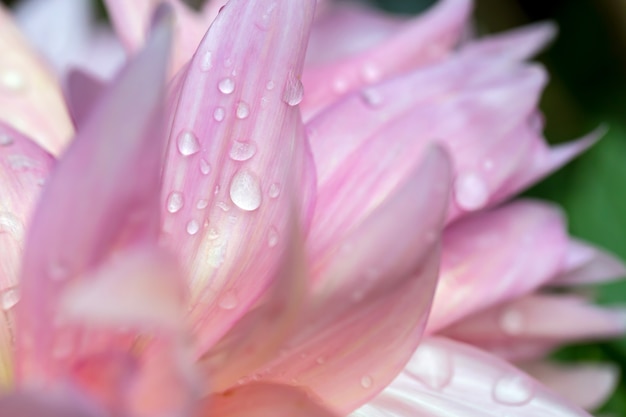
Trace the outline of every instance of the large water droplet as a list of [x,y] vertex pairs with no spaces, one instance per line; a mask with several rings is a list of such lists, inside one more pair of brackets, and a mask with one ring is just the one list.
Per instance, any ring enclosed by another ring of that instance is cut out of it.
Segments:
[[362,377],[360,381],[361,386],[365,389],[367,389],[371,388],[373,384],[373,380],[371,376],[367,375],[366,375]]
[[26,81],[23,75],[19,72],[15,70],[5,70],[0,76],[0,82],[2,86],[9,90],[15,91],[19,91],[23,89],[26,85]]
[[203,71],[208,71],[212,69],[213,67],[213,55],[211,51],[206,51],[203,56],[201,61],[200,62],[200,69]]
[[254,211],[260,207],[262,199],[259,181],[255,175],[248,171],[243,170],[236,173],[231,182],[230,187],[230,196],[233,203],[243,210],[248,211]]
[[528,403],[532,398],[534,391],[534,384],[530,379],[520,374],[521,375],[506,375],[497,380],[494,385],[492,394],[495,401],[505,405],[514,405],[519,406]]
[[440,390],[447,386],[451,380],[453,375],[453,365],[450,357],[446,352],[426,345],[422,345],[417,350],[411,360],[411,366],[406,368],[405,372],[414,377],[428,387],[435,390]]
[[522,313],[519,309],[514,308],[506,308],[502,313],[499,319],[499,323],[501,327],[504,332],[510,335],[518,335],[523,332],[524,328],[524,317]]
[[283,95],[283,100],[287,105],[291,106],[295,106],[301,103],[303,99],[304,95],[304,89],[301,81],[299,77],[292,73],[290,73],[285,88]]
[[207,175],[210,173],[211,169],[209,162],[204,159],[201,159],[199,165],[200,163],[200,170],[203,175]]
[[455,195],[458,205],[465,210],[476,210],[482,208],[488,202],[489,196],[489,191],[485,182],[481,177],[474,173],[465,173],[458,176],[455,183]]
[[192,220],[187,223],[186,230],[189,235],[195,235],[199,232],[200,228],[200,224],[197,220]]
[[200,150],[200,146],[199,141],[196,135],[190,131],[186,130],[179,133],[177,144],[179,152],[184,156],[189,156],[198,153]]
[[11,309],[18,303],[19,299],[19,293],[17,287],[9,287],[0,292],[0,305],[5,312]]
[[269,197],[273,199],[278,198],[280,194],[281,190],[280,185],[277,183],[272,183],[269,188],[268,193]]
[[235,293],[233,291],[229,291],[224,294],[221,297],[218,303],[219,306],[224,309],[229,310],[236,308],[239,302],[237,297]]
[[235,83],[233,79],[229,77],[222,79],[218,84],[218,88],[220,92],[227,95],[233,93],[233,92],[235,88]]
[[0,146],[8,146],[13,144],[15,142],[14,141],[13,137],[5,133],[1,133],[0,136]]
[[236,161],[244,161],[248,160],[254,156],[257,150],[256,145],[252,142],[234,141],[229,154],[232,159]]
[[217,107],[214,111],[213,116],[215,121],[220,122],[224,120],[225,116],[225,109],[221,107]]
[[250,109],[247,103],[246,103],[242,101],[237,104],[236,113],[236,117],[239,119],[244,119],[248,117],[250,113]]
[[184,204],[184,197],[182,193],[177,191],[170,193],[167,199],[167,211],[173,214],[181,210]]

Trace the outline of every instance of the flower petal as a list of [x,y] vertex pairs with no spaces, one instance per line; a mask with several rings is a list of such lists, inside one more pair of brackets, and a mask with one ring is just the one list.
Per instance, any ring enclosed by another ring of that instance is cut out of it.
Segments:
[[425,323],[436,281],[438,262],[437,237],[442,226],[447,200],[450,175],[448,158],[442,150],[433,147],[427,154],[425,160],[402,185],[363,222],[327,252],[329,256],[313,260],[312,271],[322,276],[314,284],[314,296],[294,335],[287,341],[285,351],[265,368],[253,377],[308,387],[330,407],[342,413],[352,410],[362,404],[389,383],[402,367],[419,342]]
[[97,417],[101,416],[101,412],[85,403],[84,399],[67,397],[65,398],[48,393],[27,391],[25,392],[15,392],[8,394],[0,395],[0,408],[4,415],[14,417],[30,417],[34,416],[57,417]]
[[67,97],[68,107],[75,125],[81,128],[83,124],[87,121],[89,116],[105,89],[106,85],[103,81],[85,72],[78,70],[74,70],[69,72],[67,80]]
[[471,6],[471,0],[446,0],[441,2],[430,11],[405,24],[403,28],[387,39],[364,51],[324,65],[308,67],[303,76],[303,82],[308,94],[303,104],[303,112],[307,120],[321,109],[335,101],[345,93],[357,90],[371,83],[400,74],[414,68],[434,63],[443,59],[458,40],[462,30],[466,23]]
[[569,244],[568,253],[563,270],[559,275],[550,281],[549,285],[580,285],[597,283],[622,277],[626,275],[626,268],[623,262],[615,256],[607,252],[580,241],[575,240],[571,240]]
[[178,253],[191,278],[192,304],[191,316],[197,331],[199,355],[205,353],[249,308],[269,285],[281,258],[279,243],[286,232],[294,200],[302,207],[304,223],[308,223],[315,189],[314,169],[297,105],[303,94],[299,78],[302,68],[309,28],[313,18],[315,0],[301,2],[260,0],[252,2],[242,0],[229,2],[213,24],[189,66],[184,78],[173,118],[164,182],[164,241]]
[[511,417],[534,416],[559,417],[590,417],[584,411],[543,387],[531,378],[500,359],[467,345],[442,338],[428,338],[423,341],[405,369],[382,393],[369,403],[355,412],[352,416],[406,417],[420,415],[435,417],[461,416],[466,417],[504,416]]
[[565,226],[561,213],[555,208],[538,202],[526,201],[515,203],[459,221],[446,229],[443,236],[442,265],[439,282],[428,326],[430,334],[467,315],[506,300],[512,299],[531,291],[547,281],[559,271],[565,258],[567,241]]
[[72,126],[64,105],[62,94],[53,75],[42,64],[23,38],[19,30],[15,27],[9,14],[0,5],[0,88],[3,92],[0,96],[0,119],[34,140],[45,149],[56,155],[66,146],[73,133]]
[[605,364],[581,364],[569,365],[545,362],[535,362],[535,363],[521,365],[524,370],[543,384],[572,403],[586,410],[595,410],[605,402],[617,386],[619,375],[618,369],[614,366]]
[[159,222],[160,175],[164,141],[160,124],[160,108],[164,93],[164,81],[170,35],[169,26],[165,22],[157,27],[147,47],[122,73],[102,99],[55,171],[44,190],[41,202],[33,218],[23,259],[21,282],[21,301],[18,307],[18,323],[21,331],[18,335],[18,362],[22,378],[34,378],[44,381],[53,373],[52,351],[55,340],[55,325],[51,319],[55,314],[56,301],[67,284],[95,267],[114,251],[136,243],[153,241],[157,238]]
[[234,388],[220,394],[216,394],[208,398],[199,417],[219,416],[228,417],[290,417],[296,415],[303,417],[334,417],[333,413],[314,401],[307,393],[296,388],[282,385],[254,383]]

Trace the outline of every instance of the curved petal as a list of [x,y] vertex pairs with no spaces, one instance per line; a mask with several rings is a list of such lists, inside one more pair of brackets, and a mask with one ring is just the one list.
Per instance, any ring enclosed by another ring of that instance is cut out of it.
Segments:
[[64,149],[72,135],[73,131],[70,119],[65,109],[62,94],[55,78],[39,60],[34,52],[30,49],[18,30],[13,23],[9,14],[0,5],[0,89],[3,93],[0,97],[0,119],[22,133],[34,140],[45,149],[56,155]]
[[448,158],[439,148],[432,148],[422,165],[376,210],[323,257],[313,260],[312,270],[321,276],[314,284],[314,295],[294,334],[287,342],[281,355],[253,377],[308,387],[329,406],[342,413],[352,410],[362,404],[386,386],[403,366],[419,342],[425,323],[435,285],[439,257],[437,237],[441,229],[447,200],[450,175]]
[[604,364],[579,364],[571,365],[543,362],[536,362],[522,365],[522,369],[546,386],[572,403],[586,410],[595,410],[605,402],[617,386],[619,377],[619,371],[615,366]]
[[346,93],[354,91],[374,82],[397,75],[412,69],[437,62],[446,57],[452,47],[458,40],[467,20],[471,7],[471,0],[443,0],[430,11],[407,23],[392,36],[361,52],[327,64],[307,67],[303,77],[303,82],[307,91],[307,95],[303,104],[303,112],[307,120],[321,109],[330,104]]
[[18,362],[21,379],[46,381],[55,374],[54,348],[58,325],[54,320],[57,300],[67,285],[98,265],[115,251],[134,244],[156,240],[159,226],[159,205],[161,160],[164,142],[160,121],[170,34],[169,26],[165,22],[158,26],[146,49],[125,69],[99,103],[51,177],[45,188],[30,229],[23,259],[21,278],[21,301],[18,305]]
[[87,121],[89,116],[105,89],[106,85],[103,81],[85,72],[78,70],[74,70],[69,72],[67,79],[67,97],[68,107],[75,125],[81,130],[83,124]]
[[626,275],[626,268],[623,262],[615,256],[607,252],[580,241],[574,240],[570,240],[566,262],[561,273],[556,277],[550,281],[549,285],[571,285],[592,284],[623,277]]
[[539,202],[521,201],[464,219],[448,227],[443,234],[442,265],[439,282],[428,326],[428,332],[432,333],[467,315],[501,302],[521,296],[537,288],[559,272],[566,256],[567,238],[564,222],[561,213],[554,207]]
[[189,66],[175,105],[164,179],[164,241],[178,253],[190,276],[192,293],[192,320],[196,326],[199,354],[205,353],[258,298],[270,283],[281,255],[277,242],[283,239],[294,201],[303,209],[302,219],[307,223],[315,189],[314,169],[297,105],[302,97],[302,87],[299,81],[309,29],[314,13],[315,0],[301,2],[260,0],[253,2],[239,0],[228,3],[216,19]]
[[221,416],[228,417],[290,417],[296,415],[303,417],[334,417],[334,414],[319,404],[305,392],[292,387],[282,385],[257,383],[247,384],[209,397],[197,417]]
[[538,416],[553,417],[590,417],[587,413],[547,389],[522,372],[500,359],[467,345],[442,338],[428,338],[423,341],[402,373],[382,393],[369,403],[355,412],[352,416],[406,417],[420,415],[432,417],[498,417],[502,416],[513,417]]

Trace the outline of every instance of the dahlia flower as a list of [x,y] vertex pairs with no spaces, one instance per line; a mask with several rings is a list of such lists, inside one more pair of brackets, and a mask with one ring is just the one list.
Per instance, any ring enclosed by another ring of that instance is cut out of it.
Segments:
[[[547,76],[542,68],[524,61],[552,37],[553,28],[546,24],[480,40],[461,40],[471,7],[470,0],[445,0],[415,20],[393,18],[351,5],[317,4],[314,0],[232,0],[227,4],[213,2],[197,15],[176,0],[159,9],[154,1],[107,1],[113,21],[131,56],[110,82],[81,71],[68,72],[64,98],[52,72],[29,47],[4,10],[0,17],[0,182],[0,284],[3,315],[0,324],[0,415],[23,416],[310,416],[584,416],[611,391],[615,376],[613,368],[590,366],[564,368],[544,361],[545,354],[561,344],[580,339],[611,337],[624,331],[624,311],[596,306],[575,292],[551,291],[621,276],[625,270],[614,257],[568,236],[562,213],[550,204],[529,200],[506,203],[509,198],[593,144],[595,135],[554,149],[545,145],[537,102]],[[57,64],[58,73],[66,74],[67,64]]]

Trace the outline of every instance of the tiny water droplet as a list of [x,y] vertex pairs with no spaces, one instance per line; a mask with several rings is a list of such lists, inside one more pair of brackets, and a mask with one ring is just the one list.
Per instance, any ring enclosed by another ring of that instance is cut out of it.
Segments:
[[366,88],[361,91],[361,96],[364,102],[369,106],[373,108],[379,107],[383,103],[383,98],[379,91],[373,88]]
[[184,204],[184,197],[182,193],[176,191],[170,193],[167,200],[167,208],[168,212],[173,214],[181,210]]
[[246,103],[242,101],[237,104],[236,113],[236,117],[239,119],[246,119],[250,114],[250,109],[247,103]]
[[186,230],[189,235],[196,235],[199,231],[200,230],[200,226],[199,222],[195,220],[192,220],[187,223]]
[[361,386],[365,389],[367,389],[371,388],[373,384],[373,380],[371,376],[367,375],[366,375],[362,377],[360,381]]
[[231,310],[237,307],[238,303],[239,303],[238,299],[236,295],[233,291],[229,291],[222,295],[218,303],[219,307],[220,307],[226,310]]
[[273,199],[278,198],[281,192],[281,189],[279,184],[278,183],[274,183],[270,185],[268,192],[269,197]]
[[232,58],[229,57],[224,60],[224,64],[223,62],[225,68],[231,68],[233,66],[233,62]]
[[458,205],[465,210],[476,210],[482,208],[488,202],[489,196],[489,191],[484,180],[475,173],[465,173],[458,176],[455,182],[455,195]]
[[262,199],[259,181],[255,175],[248,171],[243,170],[235,174],[230,185],[230,197],[232,201],[236,206],[245,211],[252,211],[256,210],[260,207]]
[[200,150],[200,146],[199,141],[196,135],[190,131],[186,130],[179,133],[177,144],[179,152],[184,156],[189,156],[198,153]]
[[499,319],[499,323],[501,327],[504,332],[510,335],[518,335],[523,332],[524,328],[524,317],[522,313],[519,309],[514,308],[506,308],[502,313]]
[[216,185],[214,189],[214,193],[215,195],[219,194],[220,190],[221,190],[220,185]]
[[362,74],[363,78],[366,82],[371,83],[375,82],[379,80],[381,76],[381,72],[379,68],[372,63],[367,63],[362,69]]
[[278,243],[279,238],[278,231],[273,227],[271,227],[268,233],[268,246],[271,248],[275,247]]
[[212,69],[213,67],[213,55],[211,51],[206,51],[202,58],[201,62],[200,63],[200,67],[202,71],[208,71]]
[[265,31],[270,29],[275,19],[275,15],[276,3],[271,3],[256,22],[256,26],[260,29]]
[[404,371],[413,376],[420,381],[426,386],[435,390],[441,390],[450,383],[453,375],[453,365],[451,357],[445,352],[427,345],[422,345],[417,350],[411,360],[411,366],[406,368]]
[[207,234],[207,238],[210,240],[216,240],[218,237],[219,239],[219,232],[214,228],[210,228]]
[[200,162],[200,170],[203,175],[207,175],[210,173],[211,169],[209,162],[204,159],[201,159]]
[[218,88],[221,93],[228,95],[232,93],[234,93],[233,92],[235,88],[235,83],[233,79],[228,77],[223,79],[218,83]]
[[13,144],[15,142],[14,141],[13,137],[5,133],[1,133],[3,134],[0,134],[0,146],[9,146]]
[[283,100],[287,105],[291,106],[295,106],[301,103],[303,99],[304,95],[304,88],[301,81],[299,77],[292,73],[290,73],[285,88],[283,95]]
[[274,89],[275,87],[275,82],[273,80],[269,80],[266,85],[266,89],[270,91]]
[[495,401],[505,405],[511,405],[520,406],[526,404],[531,400],[534,393],[534,385],[532,381],[526,377],[520,374],[521,375],[506,375],[497,380],[494,385],[492,394]]
[[238,141],[234,141],[229,154],[231,158],[236,161],[245,161],[251,159],[255,154],[257,149],[254,143],[255,142]]
[[23,75],[19,72],[15,70],[8,70],[3,72],[0,76],[0,82],[6,89],[14,91],[18,91],[23,89],[26,85],[26,81]]
[[0,293],[0,304],[3,311],[8,311],[14,307],[19,301],[19,293],[17,287],[9,287],[5,289]]
[[209,203],[210,202],[206,199],[201,199],[197,201],[196,207],[197,209],[202,210],[208,207]]
[[224,120],[225,116],[225,109],[221,107],[217,107],[214,111],[213,116],[215,121],[220,122]]
[[216,206],[222,210],[222,211],[227,212],[230,210],[230,206],[226,203],[221,201],[217,203]]
[[260,106],[262,109],[266,109],[268,106],[270,102],[270,99],[267,97],[263,96],[260,101]]

